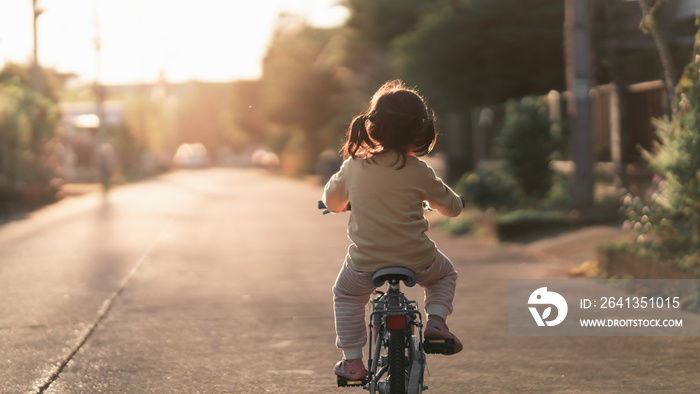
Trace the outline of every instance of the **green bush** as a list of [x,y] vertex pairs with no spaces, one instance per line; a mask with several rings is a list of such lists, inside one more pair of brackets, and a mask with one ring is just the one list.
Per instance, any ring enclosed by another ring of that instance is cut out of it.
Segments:
[[462,176],[456,186],[457,192],[465,197],[466,202],[470,205],[483,209],[488,208],[508,208],[516,206],[518,202],[522,197],[522,192],[517,182],[511,175],[500,169],[492,169],[484,166],[480,166],[475,170]]
[[630,195],[625,197],[624,204],[627,225],[638,233],[638,243],[645,244],[647,248],[660,248],[671,255],[684,267],[700,266],[700,260],[697,256],[700,251],[700,56],[696,56],[694,60],[687,65],[677,88],[680,98],[680,108],[678,119],[661,118],[654,121],[658,141],[651,150],[644,153],[650,165],[657,173],[656,189],[648,200]]
[[12,78],[5,81],[0,81],[0,182],[5,186],[14,186],[34,182],[49,182],[53,176],[49,142],[54,136],[54,131],[60,119],[58,106],[46,98],[36,93],[17,78]]
[[574,199],[572,193],[571,180],[563,174],[555,173],[552,177],[551,186],[549,190],[541,201],[541,205],[544,209],[553,210],[570,210],[574,205]]
[[498,225],[498,238],[504,240],[536,234],[541,234],[553,231],[557,231],[575,226],[576,224],[575,220],[566,213],[559,211],[552,211],[532,209],[521,209],[500,214],[497,221]]
[[0,81],[0,219],[4,219],[7,215],[54,201],[59,188],[62,182],[60,178],[62,171],[59,159],[56,155],[56,146],[53,133],[59,119],[58,107],[54,103],[38,94],[15,78],[10,80]]
[[684,226],[689,241],[696,244],[700,243],[700,56],[687,66],[679,87],[681,94],[681,109],[679,118],[677,122],[672,122],[666,119],[656,121],[656,132],[660,142],[656,144],[652,152],[647,152],[646,156],[650,164],[662,177],[660,205],[669,211],[670,215],[676,218],[677,224]]
[[506,116],[501,130],[494,141],[494,154],[503,160],[505,172],[509,173],[519,184],[527,197],[543,198],[549,190],[552,183],[553,170],[549,166],[553,154],[560,145],[558,139],[554,137],[550,131],[552,123],[549,117],[546,103],[541,99],[535,96],[528,96],[519,101],[511,100],[506,105]]
[[456,235],[476,235],[480,229],[478,221],[477,214],[472,211],[467,211],[466,213],[456,218],[446,218],[438,222],[438,228],[451,234]]

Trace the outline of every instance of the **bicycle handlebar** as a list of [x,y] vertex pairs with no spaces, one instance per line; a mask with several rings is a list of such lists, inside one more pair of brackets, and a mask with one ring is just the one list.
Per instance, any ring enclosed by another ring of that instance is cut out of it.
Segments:
[[[327,209],[327,208],[323,201],[322,200],[318,200],[318,209],[323,210],[322,213],[323,215],[331,213],[331,211]],[[352,210],[351,209],[350,203],[348,203],[346,209],[348,211]]]
[[318,200],[318,208],[319,210],[323,210],[322,213],[323,215],[327,214],[331,213],[330,212],[327,208],[322,200]]

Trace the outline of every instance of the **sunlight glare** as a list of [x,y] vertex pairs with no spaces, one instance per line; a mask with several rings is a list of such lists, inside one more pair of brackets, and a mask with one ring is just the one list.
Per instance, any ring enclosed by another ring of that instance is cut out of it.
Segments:
[[[39,59],[45,67],[54,67],[60,71],[78,73],[84,81],[94,80],[97,73],[100,81],[109,84],[155,82],[162,74],[171,82],[192,80],[217,81],[260,78],[261,61],[266,51],[277,16],[281,11],[302,15],[312,25],[325,28],[340,25],[347,17],[347,10],[335,0],[280,0],[258,1],[222,0],[190,0],[174,2],[166,0],[123,0],[118,2],[103,0],[62,0],[58,2],[39,0],[38,5],[45,10],[38,20]],[[4,2],[0,7],[0,64],[9,61],[25,63],[32,58],[31,0]],[[98,30],[101,44],[101,55],[98,63],[95,48],[95,40]]]

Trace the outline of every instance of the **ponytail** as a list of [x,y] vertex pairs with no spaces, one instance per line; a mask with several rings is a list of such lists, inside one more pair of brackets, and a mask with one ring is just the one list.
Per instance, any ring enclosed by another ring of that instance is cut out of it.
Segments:
[[363,158],[376,147],[376,144],[369,135],[366,127],[366,123],[370,118],[366,115],[359,115],[354,118],[347,133],[347,139],[343,148],[342,149],[343,156],[346,158],[352,157],[353,158],[361,157]]

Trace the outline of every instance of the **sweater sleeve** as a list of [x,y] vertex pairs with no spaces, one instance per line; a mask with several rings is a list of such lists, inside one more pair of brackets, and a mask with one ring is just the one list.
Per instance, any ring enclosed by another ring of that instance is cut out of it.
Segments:
[[345,211],[349,201],[349,198],[347,190],[347,180],[349,163],[349,159],[344,162],[339,171],[332,176],[325,186],[322,199],[328,210],[335,213]]
[[433,209],[435,209],[445,216],[454,217],[460,214],[462,210],[462,199],[448,186],[438,177],[435,174],[433,169],[425,163],[423,170],[425,177],[425,182],[424,186],[425,194],[425,198]]

